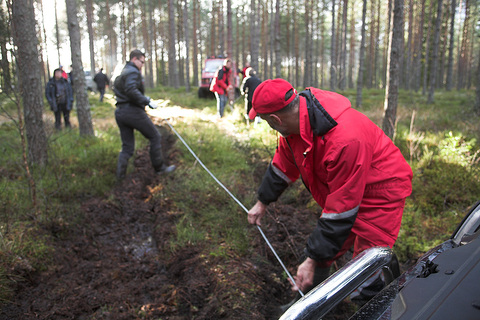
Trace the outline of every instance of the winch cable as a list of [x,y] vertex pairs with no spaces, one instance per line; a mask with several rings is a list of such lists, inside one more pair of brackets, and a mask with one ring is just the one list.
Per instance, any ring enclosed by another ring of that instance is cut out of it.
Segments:
[[[164,120],[167,124],[182,142],[185,146],[198,162],[209,174],[227,193],[248,215],[248,209],[228,190],[215,176],[203,163],[182,137],[175,129],[166,118]],[[267,244],[271,250],[290,279],[294,286],[296,286],[296,283],[294,279],[287,269],[269,241],[268,239],[259,225],[256,225],[259,231]],[[302,291],[298,289],[299,294],[303,297],[304,295]]]

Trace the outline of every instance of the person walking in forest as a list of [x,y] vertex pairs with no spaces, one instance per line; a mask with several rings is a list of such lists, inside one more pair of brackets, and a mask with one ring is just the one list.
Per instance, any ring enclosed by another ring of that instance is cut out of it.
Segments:
[[245,74],[241,87],[241,91],[242,95],[245,95],[245,111],[246,109],[245,117],[248,124],[249,121],[249,113],[252,107],[252,100],[254,92],[257,87],[262,81],[256,76],[256,71],[250,67],[246,69]]
[[130,54],[130,59],[124,67],[120,75],[115,79],[113,88],[116,98],[116,105],[115,118],[120,131],[122,146],[118,159],[116,173],[117,179],[121,180],[125,178],[129,159],[134,153],[135,143],[134,130],[137,130],[150,141],[150,156],[153,167],[157,174],[168,173],[173,172],[177,168],[173,165],[168,166],[162,153],[161,135],[145,111],[145,105],[153,109],[158,107],[149,97],[144,95],[144,89],[143,78],[141,74],[141,70],[145,62],[145,54],[136,48]]
[[60,131],[62,126],[61,121],[62,114],[63,114],[65,126],[66,128],[70,128],[71,126],[69,119],[70,112],[72,108],[73,104],[73,91],[71,86],[67,80],[62,76],[62,69],[58,68],[54,70],[54,75],[47,84],[45,89],[45,93],[46,97],[51,109],[54,113],[55,117],[55,128]]
[[228,91],[233,89],[233,86],[229,83],[231,74],[232,62],[231,60],[227,58],[224,61],[223,65],[216,73],[214,77],[210,86],[210,91],[214,92],[217,102],[217,110],[219,118],[222,118],[224,114],[224,110],[228,100]]
[[99,73],[96,74],[93,80],[97,85],[97,87],[100,93],[100,97],[99,101],[102,102],[104,97],[106,87],[109,86],[109,80],[107,76],[103,72],[103,68],[101,68],[99,72]]
[[[282,79],[266,80],[258,86],[253,96],[253,106],[249,115],[252,120],[257,114],[281,135],[275,154],[263,178],[257,194],[258,200],[248,213],[248,223],[259,225],[268,205],[277,200],[284,190],[300,176],[315,200],[323,210],[316,226],[309,237],[304,251],[305,259],[299,266],[295,277],[296,285],[292,290],[300,290],[305,293],[328,277],[331,264],[353,246],[353,256],[357,255],[364,250],[375,246],[392,247],[398,236],[406,197],[411,194],[412,170],[398,149],[382,130],[364,115],[352,108],[349,99],[336,93],[308,87],[298,94],[290,83]],[[361,304],[380,291],[384,284],[380,273],[368,280],[365,286],[358,288],[350,297]]]

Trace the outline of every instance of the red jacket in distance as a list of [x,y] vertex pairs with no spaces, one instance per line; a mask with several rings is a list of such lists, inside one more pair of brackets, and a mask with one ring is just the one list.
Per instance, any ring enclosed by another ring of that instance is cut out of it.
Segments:
[[375,243],[386,243],[391,247],[396,242],[401,222],[401,212],[393,216],[371,210],[358,214],[360,206],[374,203],[380,206],[403,199],[411,194],[412,171],[400,151],[378,126],[361,113],[351,107],[350,100],[338,94],[313,88],[308,88],[300,94],[299,119],[300,133],[285,138],[281,137],[275,155],[264,177],[258,193],[258,199],[266,204],[276,200],[287,186],[300,176],[316,201],[324,210],[307,244],[306,255],[318,261],[332,259],[339,251],[350,233],[352,232]]
[[216,92],[220,95],[226,94],[226,90],[229,84],[229,82],[230,76],[232,72],[231,69],[227,69],[224,65],[221,69],[219,69],[214,77],[210,86],[210,91],[212,92]]

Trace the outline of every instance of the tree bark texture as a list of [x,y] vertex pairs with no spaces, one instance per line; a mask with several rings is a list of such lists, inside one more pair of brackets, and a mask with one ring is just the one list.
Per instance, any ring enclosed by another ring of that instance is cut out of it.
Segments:
[[384,109],[384,115],[382,128],[386,135],[390,137],[393,140],[395,132],[396,117],[398,100],[398,96],[400,73],[399,65],[402,58],[403,46],[403,34],[404,4],[404,0],[394,0],[391,27],[391,32],[387,68],[387,76],[386,91]]
[[176,54],[176,42],[175,19],[175,7],[174,0],[168,0],[168,10],[169,30],[168,41],[169,45],[168,56],[168,62],[169,68],[168,72],[169,76],[169,82],[170,86],[172,86],[177,89],[179,86],[177,65]]
[[359,56],[359,67],[357,81],[356,107],[359,108],[362,104],[362,99],[363,81],[364,77],[365,59],[365,38],[366,20],[367,4],[367,0],[363,0],[362,22],[361,33],[361,40]]
[[66,0],[68,27],[70,39],[72,62],[72,73],[74,86],[73,86],[75,97],[79,127],[80,135],[89,136],[93,136],[94,133],[87,92],[85,85],[85,79],[82,60],[81,57],[81,43],[80,28],[78,23],[76,1],[74,0]]
[[331,57],[330,78],[330,90],[335,92],[337,79],[336,78],[336,61],[335,40],[336,35],[335,30],[335,0],[333,0],[332,3],[332,20],[331,41]]
[[443,0],[438,0],[437,9],[437,14],[435,26],[434,39],[432,51],[432,68],[430,76],[430,89],[428,95],[427,103],[434,103],[434,94],[436,83],[437,77],[438,55],[439,45],[440,31],[442,16]]
[[18,68],[18,74],[20,93],[22,98],[25,127],[27,139],[28,153],[28,161],[42,166],[47,163],[47,140],[43,120],[43,107],[44,109],[40,64],[38,60],[38,51],[37,47],[38,43],[35,27],[35,21],[33,0],[14,0],[12,6],[12,12],[13,36],[17,51],[16,56]]

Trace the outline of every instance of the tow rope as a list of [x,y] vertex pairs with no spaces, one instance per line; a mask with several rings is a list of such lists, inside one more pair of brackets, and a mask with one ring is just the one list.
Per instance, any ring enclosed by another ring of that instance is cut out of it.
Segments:
[[[235,202],[248,214],[248,209],[228,190],[215,176],[204,164],[195,153],[189,146],[182,137],[169,122],[167,119],[163,119],[167,124],[198,162],[216,182],[220,185]],[[293,285],[296,286],[296,283],[294,279],[287,269],[269,241],[263,231],[259,225],[256,225],[259,231],[267,244],[273,253],[288,276]],[[303,297],[304,295],[302,291],[298,289],[299,294]]]

